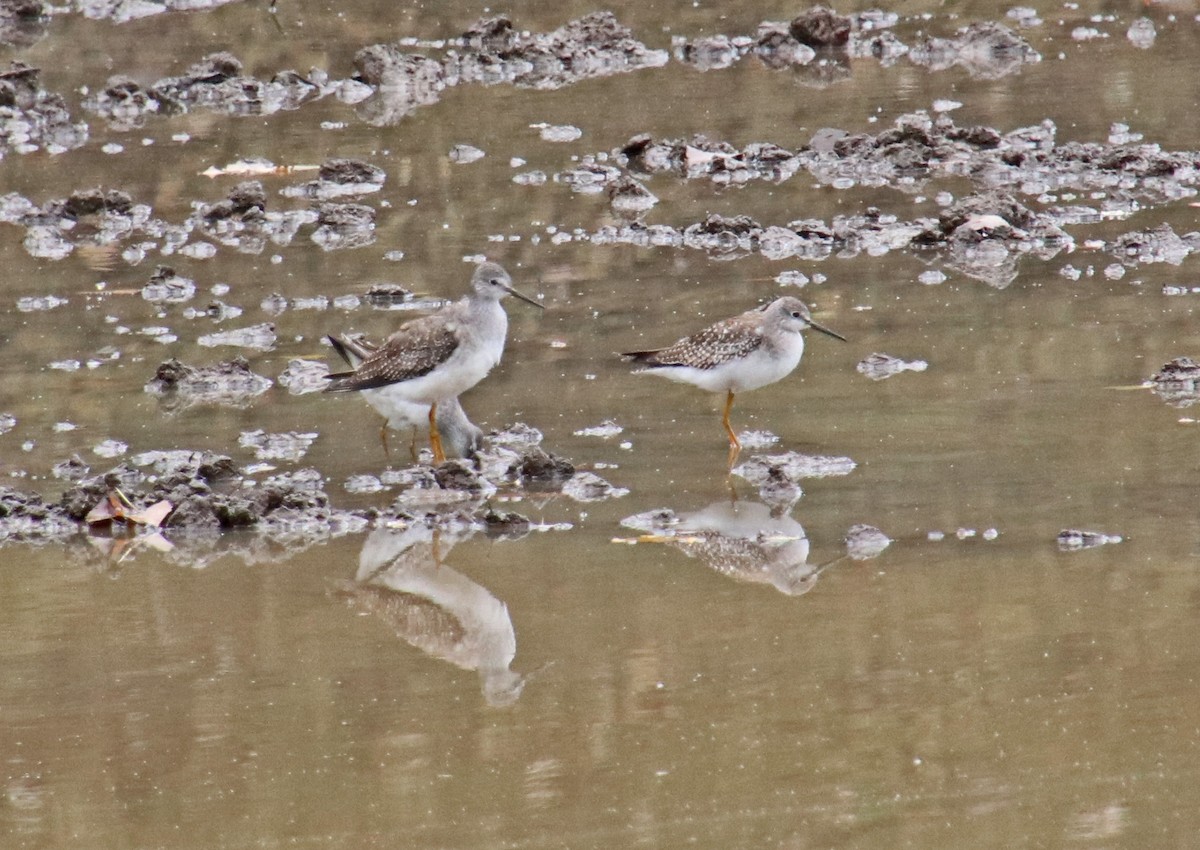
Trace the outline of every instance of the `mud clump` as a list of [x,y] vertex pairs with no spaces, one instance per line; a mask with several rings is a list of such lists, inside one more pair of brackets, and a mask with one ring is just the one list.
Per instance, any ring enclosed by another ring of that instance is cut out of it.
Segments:
[[241,356],[209,366],[201,367],[191,366],[173,358],[160,364],[151,380],[144,387],[145,392],[158,396],[164,409],[173,413],[201,404],[213,404],[236,407],[244,407],[272,386],[272,381],[251,371],[247,360]]
[[213,224],[219,221],[234,219],[244,222],[260,220],[265,212],[267,204],[265,191],[260,181],[244,181],[233,188],[226,199],[210,205],[201,205],[201,215],[206,223]]
[[58,540],[77,533],[81,527],[56,505],[48,504],[37,494],[22,492],[3,485],[0,489],[0,541],[43,542]]
[[524,454],[519,463],[512,468],[511,473],[525,486],[535,485],[545,487],[560,487],[575,475],[575,467],[570,461],[535,447]]
[[873,526],[862,524],[857,524],[848,529],[844,538],[847,554],[852,560],[863,561],[877,557],[889,547],[892,541],[884,532]]
[[1111,535],[1101,532],[1086,530],[1069,529],[1060,531],[1056,539],[1059,550],[1065,552],[1073,552],[1096,548],[1106,545],[1122,542],[1123,538],[1119,535]]
[[127,131],[137,129],[144,126],[148,117],[158,112],[160,103],[147,88],[131,78],[119,75],[109,78],[104,89],[82,101],[84,109],[100,116],[116,131]]
[[1190,407],[1200,401],[1200,364],[1189,357],[1179,357],[1168,362],[1149,379],[1149,385],[1155,394],[1173,407],[1182,408]]
[[39,84],[40,70],[18,61],[12,61],[6,70],[0,71],[0,159],[9,152],[30,153],[41,150],[57,153],[81,147],[88,141],[88,129],[85,123],[73,123],[62,96],[42,90]]
[[355,80],[376,90],[359,108],[361,117],[375,125],[393,124],[419,107],[437,102],[445,88],[465,84],[507,84],[544,90],[560,88],[587,79],[664,65],[669,57],[664,51],[652,50],[640,42],[608,12],[596,12],[548,33],[518,32],[509,18],[501,16],[483,18],[472,25],[436,58],[409,52],[403,44],[366,46],[354,56]]
[[336,158],[327,161],[320,166],[317,179],[297,186],[284,189],[282,193],[287,196],[326,200],[344,196],[359,195],[380,191],[385,181],[386,174],[383,169],[360,160],[347,158]]
[[907,56],[914,63],[938,72],[955,66],[963,68],[971,77],[989,80],[998,79],[1017,72],[1023,65],[1040,62],[1042,57],[1029,43],[1005,26],[991,21],[968,25],[950,39],[933,37],[911,48]]
[[375,240],[375,230],[376,212],[374,208],[359,204],[329,202],[322,204],[318,212],[317,227],[311,237],[312,241],[326,251],[360,247],[370,244]]
[[158,266],[152,274],[150,280],[142,287],[141,294],[144,300],[154,303],[171,304],[185,303],[193,298],[196,292],[195,281],[178,275],[172,267],[166,266]]
[[150,87],[150,95],[157,103],[157,110],[167,114],[184,113],[197,108],[205,108],[233,115],[267,115],[283,110],[292,110],[327,93],[322,84],[324,79],[311,79],[291,70],[279,72],[266,82],[242,75],[243,65],[237,58],[226,52],[218,52],[204,57],[180,76],[160,79]]
[[4,0],[0,5],[0,43],[11,45],[17,47],[29,47],[46,34],[49,17],[49,6],[42,0]]
[[1200,250],[1200,232],[1191,232],[1182,236],[1177,235],[1169,223],[1164,223],[1151,230],[1126,233],[1116,239],[1108,248],[1109,252],[1128,265],[1133,266],[1145,264],[1162,263],[1178,266],[1193,252]]
[[789,25],[789,34],[800,43],[814,49],[845,49],[849,41],[853,25],[851,18],[837,14],[827,7],[821,6],[814,6],[793,19]]

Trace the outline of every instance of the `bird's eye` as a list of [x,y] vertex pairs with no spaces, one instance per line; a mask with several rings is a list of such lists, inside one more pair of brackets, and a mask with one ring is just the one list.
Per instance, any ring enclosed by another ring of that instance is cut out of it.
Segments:
[[792,311],[791,314],[792,317],[798,319],[802,318],[802,314],[798,311]]

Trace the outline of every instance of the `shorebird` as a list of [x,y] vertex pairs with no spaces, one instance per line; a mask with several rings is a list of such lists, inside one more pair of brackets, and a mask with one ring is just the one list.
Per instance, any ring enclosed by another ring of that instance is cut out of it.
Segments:
[[443,463],[445,455],[436,423],[439,401],[455,397],[479,383],[501,359],[507,331],[507,316],[500,301],[510,294],[540,309],[542,305],[513,289],[510,275],[497,263],[485,262],[476,267],[471,280],[471,290],[465,297],[431,314],[405,323],[352,371],[330,374],[326,392],[379,391],[377,395],[387,398],[390,410],[392,399],[429,405],[430,441],[436,463]]
[[697,558],[718,573],[738,581],[770,585],[786,595],[799,596],[811,590],[825,567],[808,563],[810,544],[802,525],[786,513],[760,503],[731,503],[719,501],[697,511],[677,515],[667,508],[627,517],[620,525],[643,532],[636,542],[666,544],[681,551],[690,558]]
[[336,593],[358,610],[376,616],[406,642],[433,657],[478,674],[483,695],[490,706],[507,706],[516,702],[525,686],[526,677],[511,668],[517,649],[515,630],[506,604],[484,587],[442,562],[456,543],[473,535],[475,529],[449,534],[417,522],[402,530],[379,526],[365,540],[354,581],[341,584]]
[[805,304],[794,297],[784,296],[766,305],[718,322],[665,348],[652,350],[625,352],[621,354],[644,368],[636,371],[657,375],[679,382],[691,384],[709,392],[727,393],[722,422],[730,443],[729,462],[731,468],[742,447],[730,423],[730,414],[736,393],[748,391],[776,382],[792,372],[800,362],[805,347],[801,331],[811,328],[844,341],[845,337],[815,322]]
[[[398,431],[410,428],[412,433],[411,451],[415,461],[417,431],[427,428],[431,405],[407,401],[389,393],[384,389],[361,390],[364,400],[386,418],[379,432],[385,455],[389,456],[387,434],[388,427]],[[475,456],[481,446],[483,433],[467,416],[457,397],[440,400],[436,414],[437,429],[445,451],[463,458]],[[378,346],[359,335],[349,336],[328,335],[327,339],[340,357],[353,369],[358,369],[359,365],[378,350]]]

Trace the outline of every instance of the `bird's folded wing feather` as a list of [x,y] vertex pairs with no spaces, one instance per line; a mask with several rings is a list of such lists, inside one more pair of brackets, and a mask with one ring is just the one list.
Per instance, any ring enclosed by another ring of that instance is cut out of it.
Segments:
[[460,340],[456,325],[441,320],[436,315],[411,321],[397,331],[375,352],[361,363],[355,371],[329,376],[331,383],[325,390],[332,392],[373,389],[424,376],[448,359],[459,346]]
[[758,333],[746,333],[745,328],[726,320],[680,340],[668,347],[657,351],[633,352],[625,354],[639,364],[652,367],[686,366],[703,370],[711,369],[730,361],[747,356],[763,344],[763,336]]

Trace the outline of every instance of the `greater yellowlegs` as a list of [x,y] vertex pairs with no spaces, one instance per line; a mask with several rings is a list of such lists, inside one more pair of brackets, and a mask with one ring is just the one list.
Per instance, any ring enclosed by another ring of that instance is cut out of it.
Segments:
[[374,390],[391,399],[429,405],[430,441],[436,463],[444,462],[445,456],[436,424],[439,401],[457,396],[482,380],[501,359],[507,331],[507,316],[499,301],[511,294],[541,309],[540,304],[513,289],[510,275],[497,263],[485,262],[476,267],[471,282],[471,291],[463,298],[429,315],[405,323],[352,371],[328,375],[327,393]]
[[654,350],[624,352],[623,356],[644,367],[638,371],[662,376],[675,381],[691,384],[707,391],[727,394],[722,421],[730,443],[730,467],[740,451],[740,443],[730,423],[730,414],[736,393],[752,390],[780,380],[797,368],[805,345],[800,331],[811,328],[844,341],[844,337],[814,321],[807,306],[795,297],[784,296],[767,305],[718,322],[665,348]]
[[355,580],[342,586],[342,595],[358,610],[376,615],[402,639],[434,658],[442,659],[462,669],[478,673],[483,694],[489,705],[506,706],[515,703],[524,688],[525,677],[511,668],[517,649],[515,630],[507,606],[490,591],[442,562],[457,542],[469,538],[475,531],[451,532],[431,529],[418,521],[402,530],[377,526],[364,543]]
[[[411,428],[412,436],[411,450],[415,460],[417,431],[427,429],[431,405],[407,401],[389,393],[384,389],[368,389],[362,391],[362,397],[386,419],[380,430],[380,435],[386,456],[388,456],[387,428],[401,431]],[[470,457],[476,454],[481,446],[483,431],[468,418],[457,397],[440,400],[436,414],[436,425],[444,450],[459,457]],[[327,339],[338,354],[354,370],[379,348],[360,335],[348,336],[329,335]]]

